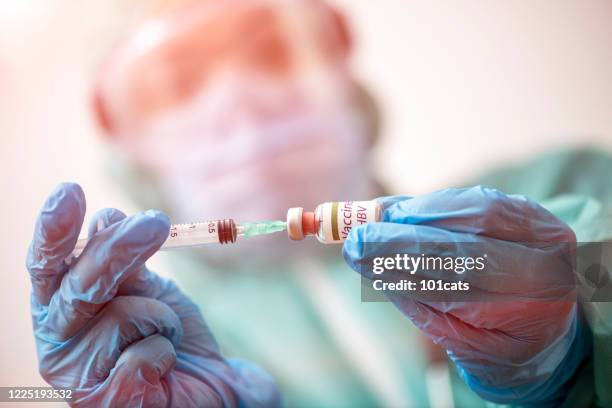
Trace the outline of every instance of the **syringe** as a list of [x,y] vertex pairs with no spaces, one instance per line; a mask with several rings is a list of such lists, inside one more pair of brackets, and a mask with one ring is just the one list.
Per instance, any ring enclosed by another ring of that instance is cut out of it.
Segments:
[[[160,250],[165,250],[194,247],[216,243],[221,244],[234,243],[241,236],[248,237],[273,233],[286,230],[286,222],[282,221],[265,221],[236,224],[233,219],[225,219],[221,220],[211,220],[202,222],[183,224],[175,224],[171,225],[168,237],[165,242],[161,245]],[[66,258],[66,263],[70,263],[73,257],[77,257],[82,253],[88,242],[88,238],[81,238],[77,242],[72,254]]]

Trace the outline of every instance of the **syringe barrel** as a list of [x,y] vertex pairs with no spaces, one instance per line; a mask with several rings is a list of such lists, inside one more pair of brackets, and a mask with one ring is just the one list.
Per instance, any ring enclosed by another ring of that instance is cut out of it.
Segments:
[[235,242],[237,236],[236,223],[231,219],[225,219],[221,220],[212,220],[203,222],[186,224],[176,224],[171,226],[168,238],[162,245],[161,249],[165,249],[182,248],[210,243],[218,243],[223,244]]
[[[223,244],[235,242],[238,235],[237,231],[237,227],[233,219],[223,219],[219,220],[211,220],[202,222],[185,224],[175,224],[171,225],[168,237],[165,242],[161,245],[160,250],[166,250],[178,248],[184,248],[200,246],[205,244],[218,243]],[[79,256],[87,244],[88,240],[86,237],[78,240],[71,255],[65,259],[68,264],[73,257]]]

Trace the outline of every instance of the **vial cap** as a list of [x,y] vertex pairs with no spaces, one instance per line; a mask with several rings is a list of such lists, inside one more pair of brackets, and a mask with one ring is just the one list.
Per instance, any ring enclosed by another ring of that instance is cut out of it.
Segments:
[[291,240],[304,240],[304,232],[302,226],[303,207],[296,207],[294,208],[290,208],[287,213],[287,229],[288,235]]

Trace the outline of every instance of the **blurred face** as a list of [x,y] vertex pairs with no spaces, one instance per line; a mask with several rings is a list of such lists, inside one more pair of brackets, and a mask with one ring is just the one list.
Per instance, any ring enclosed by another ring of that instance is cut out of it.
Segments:
[[103,68],[97,82],[95,99],[99,119],[115,144],[137,165],[147,170],[158,182],[175,214],[183,220],[233,216],[243,219],[282,218],[287,207],[299,205],[313,208],[318,202],[336,199],[354,199],[367,195],[367,176],[364,170],[369,138],[367,120],[357,103],[352,82],[345,68],[349,45],[347,32],[339,16],[322,3],[312,0],[229,1],[204,2],[145,26],[111,56]]

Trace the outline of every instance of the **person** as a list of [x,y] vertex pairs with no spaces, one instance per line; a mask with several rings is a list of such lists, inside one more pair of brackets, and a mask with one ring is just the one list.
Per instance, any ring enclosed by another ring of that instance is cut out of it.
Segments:
[[[280,1],[204,1],[142,27],[107,57],[94,85],[94,109],[116,153],[112,164],[118,180],[145,207],[163,209],[176,223],[231,216],[240,222],[284,218],[288,207],[297,206],[314,209],[319,202],[382,195],[382,191],[368,173],[367,157],[377,137],[378,113],[371,97],[352,75],[347,64],[353,42],[343,16],[323,1]],[[227,247],[171,254],[174,277],[203,311],[221,346],[230,354],[261,364],[279,383],[285,402],[292,407],[402,405],[427,399],[421,372],[412,368],[415,358],[407,349],[402,356],[377,346],[386,342],[421,345],[416,333],[389,304],[374,305],[358,315],[352,311],[359,305],[358,281],[347,273],[337,248],[325,248],[314,241],[295,243],[272,236],[242,241]],[[289,364],[298,349],[301,363]],[[390,327],[400,325],[404,328],[389,333]],[[363,349],[371,350],[366,360]]]
[[[605,385],[605,325],[593,330],[593,317],[606,316],[604,309],[592,311],[574,301],[530,304],[524,297],[504,308],[488,307],[486,302],[437,304],[396,296],[391,303],[360,303],[360,282],[333,249],[306,243],[290,244],[273,237],[226,248],[175,254],[172,258],[176,278],[185,292],[143,267],[167,234],[168,218],[156,211],[126,217],[117,210],[103,210],[90,224],[92,242],[74,264],[64,265],[83,223],[85,199],[79,186],[61,185],[43,207],[28,258],[33,287],[32,310],[42,375],[52,386],[75,387],[79,404],[100,406],[213,405],[274,406],[282,401],[289,406],[423,406],[428,403],[419,330],[445,348],[458,371],[451,381],[456,406],[485,406],[484,400],[538,406],[582,406],[592,400],[609,401]],[[319,1],[203,2],[144,27],[109,57],[96,82],[95,107],[99,120],[120,154],[114,162],[116,172],[143,205],[163,209],[176,221],[232,216],[246,220],[276,218],[292,205],[311,206],[334,199],[384,195],[367,173],[367,153],[375,138],[377,116],[370,98],[350,74],[346,65],[351,43],[346,23],[334,9]],[[609,192],[597,172],[611,168],[608,158],[584,152],[544,158],[520,169],[507,169],[473,183],[487,187],[446,190],[418,197],[385,197],[384,223],[354,228],[342,251],[351,267],[378,254],[366,252],[363,243],[397,241],[412,245],[420,239],[456,241],[461,235],[489,247],[505,261],[496,271],[528,288],[535,274],[551,285],[550,290],[564,290],[553,279],[571,272],[555,253],[540,255],[537,248],[516,242],[567,242],[607,239],[604,215]],[[538,256],[538,270],[515,270],[509,261],[526,256]],[[572,180],[558,176],[572,170]],[[538,203],[515,194],[530,194]],[[209,330],[195,304],[204,312]],[[583,166],[571,167],[579,157]]]

